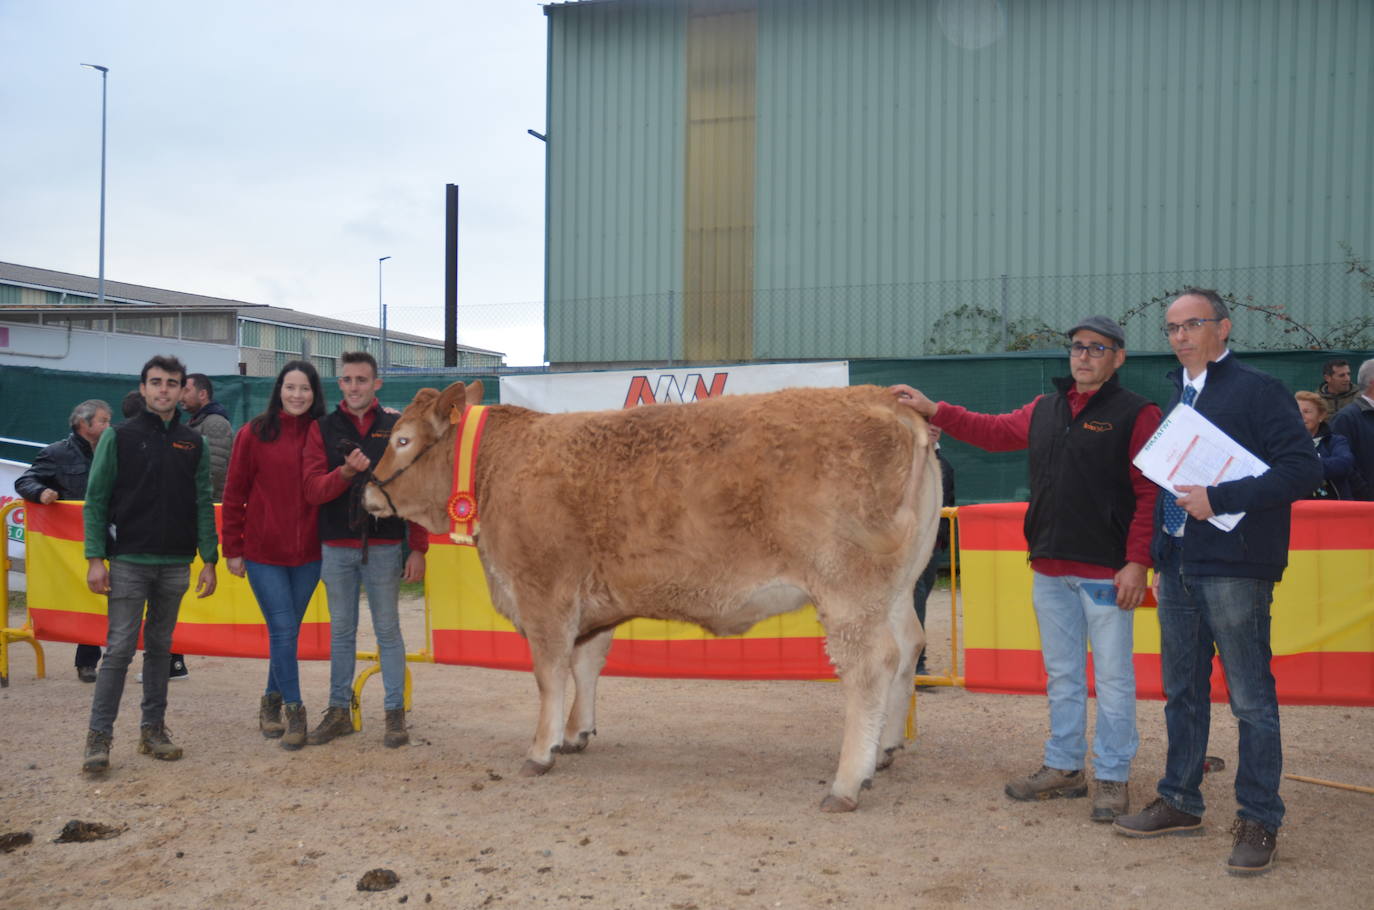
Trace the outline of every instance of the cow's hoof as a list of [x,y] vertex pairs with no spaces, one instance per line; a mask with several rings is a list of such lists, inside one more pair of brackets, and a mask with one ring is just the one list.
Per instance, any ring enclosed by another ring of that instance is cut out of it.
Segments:
[[531,759],[527,759],[520,771],[520,777],[534,777],[541,776],[547,773],[553,766],[553,762],[543,763]]
[[898,744],[884,750],[876,765],[876,770],[884,770],[891,766],[894,760],[896,752],[904,748],[902,744]]
[[574,739],[565,740],[558,749],[559,752],[566,754],[576,753],[584,751],[588,747],[590,736],[595,730],[589,732],[584,731],[579,733]]
[[822,812],[832,813],[851,812],[857,808],[857,801],[850,798],[837,796],[833,794],[829,794],[821,801],[820,808]]

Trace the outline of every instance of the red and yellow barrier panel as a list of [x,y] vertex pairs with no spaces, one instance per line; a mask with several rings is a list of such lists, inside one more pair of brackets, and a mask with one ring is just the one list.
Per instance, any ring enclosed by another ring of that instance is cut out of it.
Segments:
[[[1273,596],[1271,637],[1273,664],[1280,702],[1290,704],[1374,705],[1374,503],[1314,502],[1295,503],[1288,567]],[[1037,625],[1031,602],[1031,575],[1023,532],[1024,502],[960,507],[958,511],[964,602],[965,678],[969,690],[1013,693],[1044,692],[1045,682]],[[1135,663],[1138,694],[1143,697],[1163,698],[1159,663],[1160,633],[1155,609],[1142,607],[1135,614]],[[1226,701],[1227,695],[1219,659],[1212,672],[1213,700]]]
[[[91,593],[85,583],[88,563],[84,556],[84,535],[81,503],[60,502],[49,505],[28,504],[26,511],[26,565],[29,611],[34,631],[38,639],[104,645],[107,630],[105,597]],[[269,652],[267,627],[246,578],[230,576],[221,559],[217,574],[217,590],[210,598],[198,599],[193,584],[202,565],[198,558],[190,568],[191,588],[183,598],[171,648],[178,653],[219,656],[266,658]],[[310,601],[301,630],[298,653],[301,659],[328,659],[330,647],[329,620],[322,585]]]
[[[832,679],[835,673],[824,651],[824,633],[813,608],[809,607],[763,621],[741,636],[720,639],[694,625],[657,620],[637,619],[617,627],[604,672],[613,675],[684,678],[751,679]],[[475,547],[454,545],[446,536],[432,535],[426,577],[426,596],[432,629],[433,657],[436,662],[504,669],[530,670],[530,652],[524,638],[493,607]]]

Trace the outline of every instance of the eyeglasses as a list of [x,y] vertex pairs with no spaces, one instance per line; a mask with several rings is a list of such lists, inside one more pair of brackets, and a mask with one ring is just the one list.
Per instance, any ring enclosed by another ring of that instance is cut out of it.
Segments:
[[1074,343],[1066,346],[1066,348],[1071,358],[1082,356],[1086,354],[1089,358],[1097,359],[1101,358],[1109,351],[1115,351],[1120,349],[1117,347],[1104,345],[1096,343],[1088,344]]
[[1180,323],[1166,323],[1162,330],[1166,337],[1170,337],[1181,332],[1191,334],[1201,329],[1206,323],[1215,322],[1219,323],[1223,319],[1215,318],[1196,318],[1186,320]]

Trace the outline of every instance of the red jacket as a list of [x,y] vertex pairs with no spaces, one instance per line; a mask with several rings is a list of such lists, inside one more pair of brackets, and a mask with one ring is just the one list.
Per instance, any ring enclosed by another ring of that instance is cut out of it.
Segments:
[[233,447],[223,496],[221,545],[225,558],[241,557],[254,562],[285,566],[296,566],[321,559],[321,552],[317,524],[318,508],[306,501],[302,473],[303,452],[307,435],[315,420],[307,415],[294,417],[283,411],[279,414],[281,430],[276,440],[262,442],[247,424],[239,431]]

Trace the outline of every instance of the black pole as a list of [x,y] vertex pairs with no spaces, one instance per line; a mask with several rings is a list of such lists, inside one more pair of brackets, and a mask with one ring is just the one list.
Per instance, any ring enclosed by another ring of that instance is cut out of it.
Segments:
[[457,329],[457,274],[459,187],[454,184],[446,184],[446,235],[445,258],[446,264],[444,362],[445,367],[454,367],[458,366],[456,333]]

